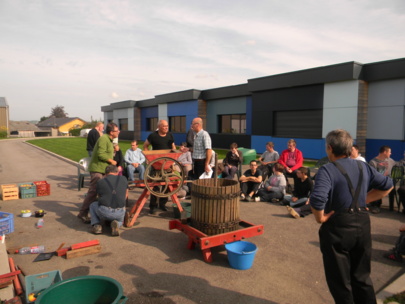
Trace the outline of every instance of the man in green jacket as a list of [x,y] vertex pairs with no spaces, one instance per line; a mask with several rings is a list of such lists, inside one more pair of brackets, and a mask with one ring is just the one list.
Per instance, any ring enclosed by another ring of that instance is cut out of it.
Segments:
[[96,201],[97,197],[96,187],[99,180],[103,178],[105,174],[105,170],[108,165],[116,165],[116,161],[114,161],[113,156],[114,147],[113,146],[113,139],[118,138],[119,132],[118,126],[114,123],[108,123],[106,130],[106,134],[102,135],[97,141],[94,147],[91,161],[89,165],[90,178],[91,178],[89,189],[81,207],[78,217],[85,223],[90,223],[90,220],[88,216],[89,207],[92,202]]

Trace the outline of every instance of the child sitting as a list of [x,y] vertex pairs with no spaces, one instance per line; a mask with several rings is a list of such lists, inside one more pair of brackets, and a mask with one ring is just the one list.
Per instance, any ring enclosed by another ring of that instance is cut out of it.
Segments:
[[288,205],[292,207],[297,207],[307,204],[308,200],[313,189],[313,184],[312,179],[308,177],[308,169],[304,167],[300,167],[296,173],[298,178],[294,182],[294,188],[293,195],[288,195],[284,196],[283,205]]
[[187,179],[189,171],[193,170],[192,169],[192,160],[191,153],[187,147],[187,143],[185,142],[183,142],[180,147],[180,151],[183,153],[178,157],[178,162],[183,166],[184,174],[184,175]]
[[283,173],[285,167],[279,163],[276,163],[273,167],[273,173],[267,180],[264,185],[264,188],[260,189],[257,194],[256,201],[269,202],[275,200],[281,200],[285,194],[286,185],[287,185],[285,177]]

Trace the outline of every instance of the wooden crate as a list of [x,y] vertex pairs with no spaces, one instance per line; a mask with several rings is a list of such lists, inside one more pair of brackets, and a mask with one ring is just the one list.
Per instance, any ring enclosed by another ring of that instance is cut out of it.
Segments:
[[36,185],[37,195],[38,196],[45,196],[50,195],[50,184],[49,184],[45,181],[36,181],[32,182]]
[[20,183],[19,186],[20,197],[23,199],[26,198],[33,198],[37,196],[36,185],[33,183]]
[[16,184],[7,184],[5,185],[1,185],[1,189],[2,197],[3,201],[10,200],[14,200],[19,199],[19,193],[18,188]]

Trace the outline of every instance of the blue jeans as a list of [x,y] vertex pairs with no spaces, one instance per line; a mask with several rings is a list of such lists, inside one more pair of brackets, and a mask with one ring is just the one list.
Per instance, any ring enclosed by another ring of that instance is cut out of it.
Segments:
[[139,173],[139,179],[144,179],[144,176],[145,168],[142,164],[135,168],[133,165],[128,165],[127,167],[128,177],[129,181],[134,181],[134,173],[137,172]]
[[94,201],[90,206],[91,224],[91,225],[100,224],[101,220],[105,220],[110,221],[117,220],[120,228],[122,226],[125,215],[125,208],[119,208],[115,209],[101,205],[100,207],[98,201]]
[[297,201],[293,202],[292,200],[292,196],[290,195],[285,195],[284,198],[284,200],[288,201],[290,206],[292,207],[296,207],[304,205],[308,199],[307,197],[299,198]]

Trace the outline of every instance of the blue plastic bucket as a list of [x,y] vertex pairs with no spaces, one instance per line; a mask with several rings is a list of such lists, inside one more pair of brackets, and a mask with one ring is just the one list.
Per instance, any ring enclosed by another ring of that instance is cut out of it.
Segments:
[[226,251],[227,249],[228,260],[231,267],[236,269],[243,270],[249,269],[252,267],[255,255],[257,251],[257,246],[252,243],[244,241],[239,241],[231,243],[225,245]]

